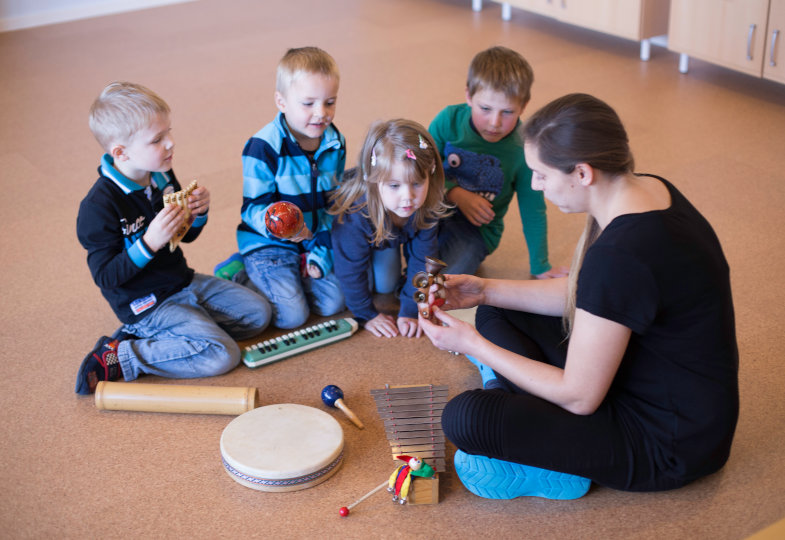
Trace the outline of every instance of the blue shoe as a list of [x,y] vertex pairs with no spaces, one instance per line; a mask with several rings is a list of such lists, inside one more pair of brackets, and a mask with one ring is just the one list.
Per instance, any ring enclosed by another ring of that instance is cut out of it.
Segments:
[[487,366],[481,363],[473,357],[466,355],[466,358],[477,367],[480,373],[482,381],[483,388],[487,389],[495,387],[494,383],[489,386],[488,382],[492,381],[496,381],[497,379],[495,372]]
[[591,481],[582,477],[477,455],[473,455],[457,450],[454,457],[454,466],[460,480],[469,491],[481,497],[493,499],[510,499],[522,496],[533,496],[561,500],[576,499],[588,493]]
[[92,351],[83,359],[78,372],[75,390],[77,394],[88,395],[94,393],[99,381],[115,381],[122,375],[117,352],[119,341],[103,335],[98,341]]
[[231,281],[233,280],[233,278],[239,271],[244,269],[243,259],[240,253],[235,253],[228,258],[228,259],[217,264],[214,269],[214,276]]

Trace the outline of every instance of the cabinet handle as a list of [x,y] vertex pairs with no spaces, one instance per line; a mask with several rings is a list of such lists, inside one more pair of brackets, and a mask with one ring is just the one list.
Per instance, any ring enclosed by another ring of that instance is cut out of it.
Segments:
[[771,67],[776,67],[775,56],[775,52],[776,44],[780,30],[774,30],[772,33],[772,37],[770,53],[770,59],[769,63]]
[[754,32],[756,28],[756,24],[752,23],[749,28],[747,46],[747,60],[753,60],[752,53],[752,43]]

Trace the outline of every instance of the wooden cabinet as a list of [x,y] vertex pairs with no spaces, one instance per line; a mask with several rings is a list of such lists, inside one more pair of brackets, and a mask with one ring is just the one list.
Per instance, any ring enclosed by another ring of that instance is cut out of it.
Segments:
[[668,48],[681,54],[679,68],[685,74],[688,70],[688,60],[690,56],[759,77],[785,82],[785,48],[782,31],[785,26],[785,0],[672,0],[670,13]]
[[[669,0],[499,0],[495,0],[502,4],[502,18],[508,21],[511,17],[511,7],[519,8],[524,10],[553,18],[562,22],[620,37],[641,42],[641,59],[648,60],[649,56],[650,38],[667,33],[669,5]],[[477,11],[482,7],[482,0],[473,0],[473,8]]]

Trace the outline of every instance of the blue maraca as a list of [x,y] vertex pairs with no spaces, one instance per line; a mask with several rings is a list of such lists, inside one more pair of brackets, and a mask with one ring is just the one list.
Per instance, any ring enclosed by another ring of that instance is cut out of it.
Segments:
[[355,425],[360,429],[364,429],[364,425],[359,419],[346,405],[343,401],[344,394],[338,386],[334,385],[328,385],[322,389],[321,396],[323,402],[330,407],[336,407],[342,410]]

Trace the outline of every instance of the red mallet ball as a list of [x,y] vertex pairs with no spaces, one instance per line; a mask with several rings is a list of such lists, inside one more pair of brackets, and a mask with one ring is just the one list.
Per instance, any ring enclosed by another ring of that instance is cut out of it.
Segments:
[[265,219],[265,224],[269,232],[275,236],[283,239],[287,239],[296,236],[302,231],[304,224],[304,219],[302,211],[294,204],[286,201],[280,201],[269,206],[266,212]]
[[342,517],[346,517],[348,516],[350,512],[348,508],[346,507],[341,507],[339,510],[339,515]]

